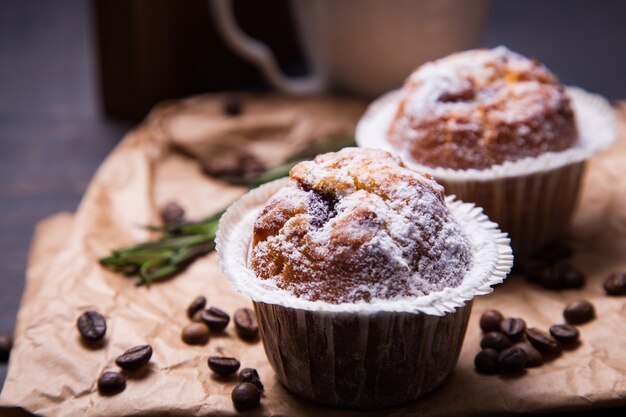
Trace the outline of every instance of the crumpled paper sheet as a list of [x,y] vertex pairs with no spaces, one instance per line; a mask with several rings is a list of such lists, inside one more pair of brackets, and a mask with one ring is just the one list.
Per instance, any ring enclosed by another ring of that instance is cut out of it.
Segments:
[[[251,303],[233,291],[221,273],[214,253],[197,261],[180,277],[148,287],[134,287],[133,281],[99,267],[97,259],[113,248],[147,239],[150,234],[134,225],[157,223],[158,208],[172,198],[180,202],[191,218],[202,217],[227,205],[246,191],[202,175],[198,162],[168,151],[167,142],[211,135],[211,124],[202,124],[202,117],[215,117],[216,97],[202,97],[157,107],[145,123],[127,136],[98,170],[75,215],[61,214],[41,222],[35,234],[27,274],[27,286],[20,310],[8,376],[0,399],[0,412],[9,416],[36,414],[47,416],[228,416],[237,414],[229,397],[236,380],[217,381],[205,363],[212,353],[237,356],[244,367],[258,368],[266,388],[261,407],[246,414],[264,416],[341,416],[357,414],[398,416],[411,415],[432,416],[548,412],[626,404],[626,298],[605,296],[600,284],[610,271],[626,270],[626,182],[622,167],[626,158],[626,135],[608,152],[594,158],[590,164],[573,230],[572,242],[577,254],[572,262],[589,276],[586,289],[555,292],[541,289],[513,275],[492,294],[477,298],[459,363],[447,383],[430,395],[408,406],[364,413],[320,407],[291,395],[276,381],[260,343],[244,343],[236,337],[231,323],[225,335],[213,335],[207,346],[186,346],[180,339],[181,329],[189,322],[184,312],[189,302],[200,293],[207,296],[209,303],[230,312]],[[523,317],[530,326],[547,329],[551,324],[562,322],[562,309],[569,301],[585,297],[595,304],[598,319],[580,326],[582,345],[557,359],[516,378],[477,375],[472,360],[479,348],[480,332],[476,321],[485,308],[499,308],[505,315]],[[149,342],[155,350],[148,372],[129,380],[125,391],[113,397],[101,397],[94,383],[103,370],[115,368],[114,358],[131,346]],[[90,349],[82,345],[74,323],[81,312],[92,307],[106,315],[109,327],[104,348]],[[351,127],[363,107],[359,104],[319,101],[316,106],[334,109],[323,113],[325,118],[350,121]],[[283,142],[272,140],[278,155]],[[621,120],[626,122],[626,107],[621,106]],[[269,162],[273,148],[264,149]],[[307,128],[325,124],[323,118]]]

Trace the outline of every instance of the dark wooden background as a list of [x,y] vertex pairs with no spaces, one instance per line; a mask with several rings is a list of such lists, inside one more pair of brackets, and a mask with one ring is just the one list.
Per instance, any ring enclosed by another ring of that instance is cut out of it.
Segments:
[[[87,1],[25,1],[15,2],[3,1],[0,10],[0,214],[0,332],[12,332],[23,289],[28,248],[36,222],[48,215],[63,210],[74,210],[94,170],[123,134],[130,128],[131,124],[107,119],[101,114],[96,86],[96,63]],[[6,365],[0,365],[0,380],[3,384],[6,374]]]
[[[23,288],[28,249],[35,224],[44,217],[62,210],[74,210],[95,169],[133,123],[110,118],[104,115],[100,91],[101,82],[95,22],[103,23],[92,15],[100,3],[72,0],[45,1],[41,0],[0,1],[0,333],[12,333]],[[487,47],[502,44],[545,61],[567,84],[576,84],[615,99],[626,98],[626,2],[607,0],[560,0],[556,1],[528,0],[524,2],[493,0],[484,42]],[[201,71],[181,76],[177,67],[169,67],[170,73],[197,81],[157,93],[148,86],[142,91],[128,92],[128,101],[141,100],[134,111],[126,112],[108,108],[115,113],[137,118],[159,99],[215,89],[220,87],[203,79]],[[224,83],[227,88],[263,88],[264,84],[257,72],[241,63],[240,83]],[[180,33],[177,37],[197,40],[212,30],[197,27],[204,0],[193,0],[191,8],[194,12],[195,35]],[[302,70],[303,60],[284,44],[281,54],[288,57],[286,70],[297,72]],[[6,365],[0,365],[0,390],[6,374]],[[193,60],[194,52],[182,51],[184,59]],[[107,8],[108,18],[115,17],[115,12]],[[121,61],[118,70],[123,72],[126,62]],[[209,62],[204,54],[200,62]]]

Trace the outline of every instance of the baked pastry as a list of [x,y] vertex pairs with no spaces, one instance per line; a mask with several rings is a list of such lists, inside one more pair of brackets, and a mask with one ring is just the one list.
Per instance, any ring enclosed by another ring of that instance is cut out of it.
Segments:
[[610,146],[617,136],[617,126],[613,110],[606,99],[574,87],[564,88],[547,68],[537,61],[526,58],[503,47],[482,49],[463,52],[423,65],[408,78],[403,88],[386,94],[372,103],[357,125],[356,142],[361,147],[383,149],[398,153],[409,167],[429,174],[445,188],[446,193],[483,208],[486,214],[510,235],[517,265],[522,267],[526,258],[546,245],[567,238],[578,195],[586,161],[594,154]]
[[292,170],[290,177],[272,182],[251,191],[230,207],[220,220],[216,248],[224,272],[235,288],[252,299],[265,352],[278,380],[292,392],[318,403],[345,408],[368,409],[389,407],[413,401],[437,388],[448,378],[458,360],[474,297],[491,291],[492,286],[503,281],[513,264],[508,238],[475,207],[443,196],[442,188],[429,177],[406,168],[395,156],[383,151],[352,148],[319,156],[313,161],[299,164]]
[[513,52],[504,47],[492,49],[479,49],[454,54],[439,60],[421,65],[406,81],[397,111],[388,131],[389,142],[399,151],[418,163],[429,166],[457,169],[483,169],[502,163],[540,155],[546,152],[558,152],[570,148],[577,140],[575,117],[568,96],[556,77],[541,63]]
[[338,152],[318,156],[313,161],[301,162],[290,171],[291,181],[268,201],[255,223],[249,264],[260,279],[274,280],[278,287],[309,300],[321,300],[333,303],[356,302],[419,296],[459,285],[472,260],[469,239],[447,210],[442,187],[428,176],[406,168],[399,159],[384,151],[369,149],[347,148]]

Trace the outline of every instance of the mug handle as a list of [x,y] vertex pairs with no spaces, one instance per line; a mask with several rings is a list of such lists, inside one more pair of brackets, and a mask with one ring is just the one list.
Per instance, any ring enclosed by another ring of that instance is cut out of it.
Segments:
[[306,77],[291,78],[284,75],[279,68],[273,54],[267,45],[245,34],[237,24],[234,16],[232,0],[208,0],[219,32],[229,47],[235,52],[258,67],[273,86],[283,92],[295,95],[302,95],[319,93],[323,91],[325,86],[320,75],[315,73]]

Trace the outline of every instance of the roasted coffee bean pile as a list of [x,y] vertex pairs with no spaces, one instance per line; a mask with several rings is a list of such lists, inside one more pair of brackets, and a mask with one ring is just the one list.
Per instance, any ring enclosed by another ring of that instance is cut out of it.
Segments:
[[[146,367],[152,356],[153,351],[151,345],[140,345],[129,349],[121,355],[116,358],[115,363],[126,372],[131,373],[138,372]],[[102,374],[98,381],[98,386],[99,392],[103,395],[112,395],[122,392],[126,387],[126,377],[124,373],[115,371],[107,371]]]
[[[80,315],[76,322],[78,330],[84,342],[93,347],[101,347],[105,345],[97,345],[103,341],[106,334],[107,326],[106,320],[103,315],[98,312],[93,310],[89,310]],[[153,351],[151,345],[140,345],[131,348],[116,358],[115,363],[123,370],[127,372],[134,372],[143,369],[151,359]],[[100,376],[97,382],[97,388],[101,395],[109,396],[117,394],[123,391],[126,387],[126,377],[123,373],[115,371],[105,371]]]
[[[186,311],[188,318],[192,321],[182,331],[181,338],[186,344],[195,345],[203,345],[207,343],[211,333],[216,333],[223,332],[227,327],[230,322],[230,315],[217,307],[213,306],[206,308],[207,300],[205,296],[198,296],[191,302]],[[236,310],[234,315],[235,329],[240,338],[247,340],[254,340],[258,339],[258,327],[254,311],[248,308],[243,308]]]
[[239,382],[247,382],[251,383],[255,385],[259,391],[264,392],[264,387],[260,379],[260,377],[256,369],[252,368],[245,368],[240,371],[239,376]]
[[536,328],[528,328],[524,319],[514,317],[506,318],[497,310],[488,310],[482,314],[479,323],[483,336],[480,344],[481,350],[475,357],[474,363],[477,372],[482,374],[491,375],[500,373],[509,375],[522,373],[524,369],[541,366],[545,361],[559,356],[564,348],[575,347],[579,342],[580,332],[572,325],[586,323],[595,317],[594,306],[586,300],[580,300],[571,303],[565,308],[563,314],[567,324],[556,324],[550,327],[549,332]]
[[[559,242],[555,242],[544,246],[532,254],[524,264],[522,272],[527,280],[550,290],[577,289],[583,288],[586,283],[586,278],[584,274],[566,261],[574,254],[571,248],[564,244]],[[606,295],[613,296],[626,296],[626,272],[617,272],[609,275],[605,280],[603,285]]]
[[572,249],[561,243],[556,242],[545,246],[531,255],[530,259],[525,262],[523,270],[523,274],[527,280],[548,289],[554,290],[573,289],[579,289],[585,286],[586,278],[582,272],[566,262],[573,254]]
[[[214,306],[206,309],[207,299],[203,296],[199,296],[187,307],[187,315],[191,322],[183,329],[182,340],[188,344],[207,344],[210,333],[224,332],[230,322],[229,314]],[[240,411],[252,409],[259,404],[264,387],[256,369],[250,368],[243,368],[239,374],[239,384],[235,386],[231,394],[231,398],[236,409]],[[258,325],[254,311],[248,308],[242,308],[235,311],[234,318],[235,329],[240,338],[249,341],[258,339],[259,335]],[[210,356],[207,363],[212,372],[220,379],[226,381],[238,371],[241,365],[237,358],[226,356]]]
[[[257,370],[253,368],[244,368],[239,372],[238,383],[233,389],[231,393],[231,397],[233,404],[237,410],[242,411],[251,409],[259,405],[264,388]],[[211,356],[208,360],[208,367],[221,379],[227,379],[234,375],[240,367],[240,362],[236,359],[232,357],[220,356]]]
[[[206,308],[207,300],[205,296],[197,296],[187,308],[186,315],[192,321],[183,329],[181,337],[184,343],[191,345],[202,345],[208,343],[210,332],[223,332],[230,322],[230,315],[217,307]],[[133,373],[145,368],[152,357],[153,351],[151,345],[140,345],[131,348],[116,358],[115,362],[122,372],[108,370],[101,374],[97,382],[97,388],[101,395],[108,396],[118,394],[125,390],[127,383],[126,373]],[[234,387],[231,396],[235,408],[240,411],[252,409],[259,404],[264,387],[256,369],[246,368],[239,373],[239,383]],[[75,323],[84,343],[94,348],[102,347],[107,329],[106,317],[94,310],[89,310],[80,315]],[[259,329],[254,311],[248,308],[242,308],[235,311],[234,317],[235,329],[240,338],[248,341],[258,339]],[[241,364],[236,358],[224,356],[211,356],[208,360],[208,366],[220,378],[226,380],[239,370]],[[7,360],[12,344],[10,337],[0,336],[1,358],[3,362]],[[171,222],[177,216],[175,208],[170,208]]]

